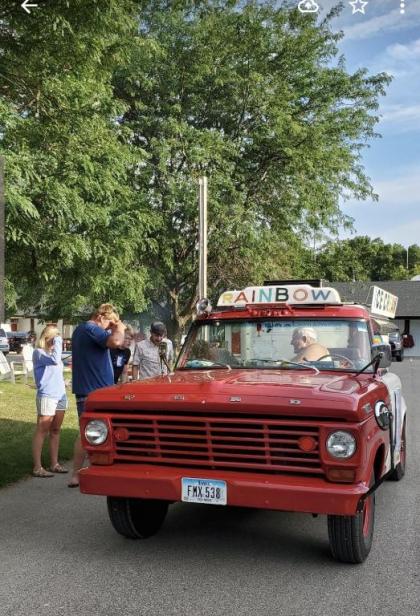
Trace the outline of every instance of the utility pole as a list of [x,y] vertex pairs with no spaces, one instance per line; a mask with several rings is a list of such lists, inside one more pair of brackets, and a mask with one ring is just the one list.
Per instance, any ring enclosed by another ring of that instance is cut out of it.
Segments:
[[4,162],[5,164],[4,156],[0,156],[0,323],[4,323],[5,319],[5,289],[4,285],[5,269],[5,206],[4,183]]
[[207,296],[207,177],[204,176],[199,179],[199,299],[206,298]]
[[406,269],[408,272],[409,266],[408,258],[409,254],[409,247],[407,247],[406,250]]

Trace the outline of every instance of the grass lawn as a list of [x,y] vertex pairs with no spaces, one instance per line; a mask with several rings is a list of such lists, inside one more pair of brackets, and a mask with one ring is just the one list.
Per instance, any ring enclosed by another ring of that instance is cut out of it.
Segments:
[[[0,487],[10,484],[32,473],[32,466],[31,443],[37,416],[36,414],[35,399],[36,390],[33,386],[33,381],[29,379],[29,384],[18,383],[14,384],[7,381],[0,381]],[[72,456],[73,445],[78,432],[78,423],[74,397],[68,390],[69,402],[69,408],[66,412],[62,427],[59,455],[60,460],[69,460]],[[48,440],[46,439],[44,446],[43,464],[46,468],[49,464]]]

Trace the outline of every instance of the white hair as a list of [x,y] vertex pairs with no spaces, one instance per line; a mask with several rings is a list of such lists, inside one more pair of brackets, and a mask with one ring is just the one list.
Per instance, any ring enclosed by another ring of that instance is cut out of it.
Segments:
[[308,338],[310,338],[316,341],[317,339],[317,333],[314,328],[310,327],[301,327],[303,328],[298,328],[294,330],[293,336],[303,337],[304,336]]

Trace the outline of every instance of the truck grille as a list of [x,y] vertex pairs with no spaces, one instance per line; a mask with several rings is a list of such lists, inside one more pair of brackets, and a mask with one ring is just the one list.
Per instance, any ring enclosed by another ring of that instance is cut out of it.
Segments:
[[[198,417],[143,414],[135,417],[112,417],[112,423],[115,439],[115,461],[131,463],[142,462],[150,464],[272,473],[324,474],[320,462],[319,447],[319,427],[307,420],[303,425],[301,421],[266,418]],[[312,437],[315,447],[309,452],[300,450],[298,442],[301,437]],[[125,440],[117,440],[122,431]]]

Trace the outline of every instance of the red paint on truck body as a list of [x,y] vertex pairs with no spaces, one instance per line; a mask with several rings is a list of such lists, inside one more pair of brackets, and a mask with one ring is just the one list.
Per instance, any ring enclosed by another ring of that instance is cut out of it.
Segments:
[[[178,370],[172,375],[102,389],[90,394],[81,422],[83,443],[91,458],[102,461],[80,472],[80,486],[83,493],[125,497],[160,499],[178,502],[181,498],[181,477],[188,477],[223,480],[227,483],[228,504],[241,506],[337,515],[354,515],[360,497],[367,491],[376,454],[381,447],[386,451],[389,447],[388,432],[379,429],[373,414],[374,403],[379,399],[387,402],[388,392],[378,376],[367,373],[356,375],[351,372],[296,370],[222,369],[213,370]],[[283,307],[274,306],[249,306],[245,309],[220,311],[206,316],[205,321],[262,318],[364,319],[371,329],[368,311],[360,306]],[[331,457],[326,450],[327,437],[336,430],[350,431],[356,439],[356,452],[350,459],[338,460]],[[83,436],[86,424],[93,419],[102,419],[107,422],[109,433],[106,442],[99,446],[91,446]],[[346,469],[354,472],[354,480],[349,483],[328,481],[328,471],[332,469]],[[312,443],[307,452],[298,442]]]

